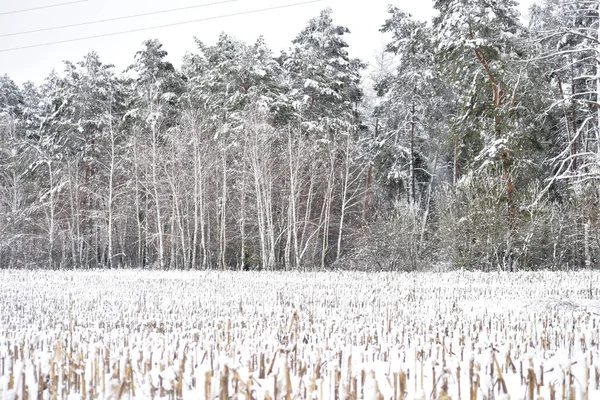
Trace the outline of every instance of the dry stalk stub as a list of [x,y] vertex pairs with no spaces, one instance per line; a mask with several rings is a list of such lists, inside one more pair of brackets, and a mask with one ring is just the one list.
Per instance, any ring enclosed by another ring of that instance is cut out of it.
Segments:
[[[590,281],[600,285],[600,274],[523,273],[496,275],[462,272],[442,274],[272,273],[239,276],[228,272],[177,273],[85,272],[11,271],[0,276],[0,397],[21,400],[98,399],[279,399],[389,399],[478,400],[489,399],[600,400],[599,312],[587,294]],[[31,282],[27,290],[18,289],[21,281]],[[557,297],[557,293],[569,293],[568,301]],[[18,303],[26,306],[15,313]]]

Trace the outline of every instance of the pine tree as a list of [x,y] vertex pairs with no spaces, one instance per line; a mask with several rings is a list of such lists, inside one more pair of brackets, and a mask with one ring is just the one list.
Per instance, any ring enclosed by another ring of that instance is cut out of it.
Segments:
[[283,53],[281,57],[282,64],[288,75],[289,98],[304,132],[317,137],[327,138],[331,135],[352,131],[360,121],[357,112],[357,107],[363,96],[360,86],[360,74],[365,66],[360,60],[350,58],[347,50],[348,46],[343,35],[350,33],[348,28],[334,24],[331,10],[327,9],[317,17],[310,20],[307,25],[293,41],[293,46],[288,53]]
[[383,77],[375,84],[375,88],[382,100],[375,114],[383,120],[384,140],[377,141],[378,145],[388,147],[382,160],[390,164],[390,156],[395,153],[396,157],[391,170],[384,170],[389,184],[393,182],[406,190],[408,200],[415,204],[431,176],[436,174],[435,165],[431,166],[434,171],[428,172],[428,162],[434,161],[443,149],[439,145],[446,140],[447,124],[446,116],[452,112],[452,97],[439,75],[439,71],[435,64],[435,50],[432,42],[433,32],[426,24],[415,20],[408,14],[393,6],[389,8],[390,17],[383,26],[381,30],[392,34],[392,39],[385,51],[394,55],[396,63],[395,71]]
[[446,65],[446,72],[453,81],[462,98],[462,115],[455,124],[461,132],[454,133],[460,136],[475,135],[472,139],[475,144],[481,139],[480,148],[475,147],[473,153],[482,163],[500,163],[505,184],[505,195],[508,214],[513,217],[516,211],[512,153],[514,144],[513,131],[510,130],[510,122],[507,118],[509,109],[514,103],[514,95],[518,85],[518,80],[511,70],[514,60],[520,58],[517,38],[521,30],[515,0],[435,0],[434,7],[440,14],[434,19],[440,61]]

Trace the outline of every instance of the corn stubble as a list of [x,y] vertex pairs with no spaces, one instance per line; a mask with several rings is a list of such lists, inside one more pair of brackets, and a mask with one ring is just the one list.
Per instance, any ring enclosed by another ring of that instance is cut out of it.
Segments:
[[520,273],[511,275],[458,272],[441,274],[349,273],[239,273],[219,272],[169,273],[140,271],[80,272],[5,271],[0,274],[0,396],[4,399],[286,399],[364,399],[505,400],[510,399],[591,400],[600,398],[599,349],[600,304],[597,290],[600,273]]

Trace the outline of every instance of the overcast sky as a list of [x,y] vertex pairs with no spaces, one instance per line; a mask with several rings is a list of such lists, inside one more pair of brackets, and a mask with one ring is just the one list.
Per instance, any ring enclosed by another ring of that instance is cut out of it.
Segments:
[[[194,35],[208,44],[213,44],[222,31],[248,42],[254,42],[259,35],[263,35],[270,46],[275,52],[288,48],[292,40],[311,18],[327,7],[332,7],[334,22],[349,27],[352,33],[348,38],[351,55],[370,62],[375,51],[382,48],[384,39],[377,31],[385,20],[387,5],[391,3],[423,20],[429,20],[433,14],[432,0],[324,0],[290,7],[221,18],[217,17],[300,3],[308,0],[89,0],[52,8],[47,8],[19,13],[9,13],[14,11],[76,1],[72,0],[0,0],[0,74],[7,74],[18,83],[31,80],[39,84],[54,69],[62,73],[64,60],[79,61],[87,52],[96,51],[104,62],[115,64],[119,72],[127,67],[145,39],[158,38],[169,53],[169,60],[179,67],[184,53],[195,50]],[[206,6],[142,17],[15,36],[6,36],[14,33],[41,29],[198,5]],[[208,20],[162,28],[40,47],[8,51],[3,50],[39,44],[178,23],[208,18]],[[533,0],[521,0],[521,9],[524,13]]]

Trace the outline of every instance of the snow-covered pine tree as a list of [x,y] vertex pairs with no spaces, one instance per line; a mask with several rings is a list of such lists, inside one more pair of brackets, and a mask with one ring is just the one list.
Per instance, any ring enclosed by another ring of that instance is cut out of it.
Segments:
[[408,200],[413,203],[422,201],[423,206],[426,202],[424,195],[430,178],[436,174],[436,159],[444,149],[441,145],[447,138],[448,123],[447,116],[453,112],[453,96],[444,83],[435,64],[435,49],[432,41],[433,33],[430,26],[425,23],[417,21],[410,15],[390,5],[389,11],[390,15],[381,30],[391,34],[392,38],[386,50],[395,56],[395,70],[375,82],[375,88],[381,100],[375,112],[381,120],[383,138],[375,141],[384,155],[378,159],[391,167],[382,171],[389,186],[393,183],[406,191]]
[[488,165],[499,165],[502,172],[505,189],[504,196],[509,216],[514,216],[516,211],[513,172],[513,148],[517,132],[511,129],[509,109],[513,106],[519,83],[515,61],[520,58],[518,37],[522,29],[514,0],[436,0],[433,7],[440,13],[434,20],[434,29],[436,34],[438,61],[443,65],[446,76],[454,85],[454,89],[460,96],[460,113],[453,122],[454,132],[457,137],[457,163],[461,158],[469,164],[474,161]]
[[300,121],[303,131],[318,138],[329,138],[343,132],[348,132],[354,129],[359,120],[356,110],[363,94],[360,87],[361,73],[365,66],[360,60],[352,58],[348,55],[347,44],[343,36],[350,32],[348,28],[334,24],[331,9],[326,9],[317,17],[310,20],[307,25],[293,41],[293,47],[281,56],[282,64],[288,75],[289,92],[288,96],[297,114],[296,118]]

